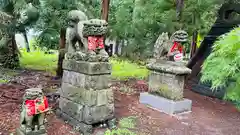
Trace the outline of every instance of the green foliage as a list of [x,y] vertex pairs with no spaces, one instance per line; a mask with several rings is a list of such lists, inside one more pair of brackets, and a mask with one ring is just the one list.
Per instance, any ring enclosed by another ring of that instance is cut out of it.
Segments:
[[137,134],[127,129],[115,129],[111,131],[109,130],[107,130],[104,135],[137,135]]
[[121,128],[125,128],[134,129],[136,126],[136,120],[137,118],[133,116],[131,116],[129,117],[120,119],[119,124],[119,125]]
[[177,30],[182,29],[186,30],[190,36],[194,30],[199,30],[202,35],[206,34],[211,26],[214,22],[216,18],[216,12],[220,5],[222,1],[216,0],[184,0],[185,5],[183,9],[181,20],[177,22],[176,13],[176,5],[175,1],[171,0],[126,0],[122,1],[116,0],[111,1],[110,17],[109,22],[111,30],[109,34],[110,36],[119,38],[117,40],[127,40],[127,46],[123,46],[123,55],[126,57],[137,60],[141,60],[152,56],[152,49],[155,42],[158,36],[163,32],[169,32],[170,34]]
[[100,6],[100,1],[96,0],[89,1],[73,0],[43,0],[41,1],[42,3],[40,7],[39,6],[40,16],[39,20],[35,28],[36,30],[41,32],[41,33],[37,39],[38,44],[40,48],[46,47],[49,49],[57,49],[58,47],[59,41],[60,29],[66,27],[67,25],[67,15],[70,10],[76,10],[78,9],[84,11],[90,18],[93,17],[93,13],[96,13],[93,11],[99,11],[100,13],[100,8],[96,8],[95,9],[96,3],[98,3],[98,7]]
[[107,130],[104,135],[137,135],[136,133],[130,130],[131,129],[137,128],[136,127],[136,117],[130,116],[131,117],[122,118],[119,122],[119,128],[117,129],[115,129],[111,131],[112,130]]
[[[126,40],[128,45],[123,47],[123,56],[136,60],[140,60],[151,57],[153,46],[158,36],[163,32],[167,32],[172,33],[181,28],[191,34],[195,29],[199,30],[202,35],[206,34],[216,17],[216,12],[222,0],[202,0],[185,0],[185,6],[183,10],[181,22],[177,21],[176,14],[176,5],[175,1],[171,0],[110,0],[109,23],[110,30],[108,34],[110,38],[117,38],[118,41]],[[66,16],[69,11],[75,9],[83,10],[91,18],[100,18],[101,10],[101,0],[92,0],[88,1],[78,0],[42,0],[42,4],[40,7],[40,18],[35,29],[42,32],[37,41],[40,47],[46,47],[52,49],[56,49],[59,41],[59,34],[61,28],[66,26]]]
[[[11,69],[20,67],[19,66],[19,64],[18,51],[14,35],[18,32],[25,32],[25,29],[28,27],[38,19],[38,13],[37,9],[32,6],[29,2],[38,1],[36,0],[1,0],[0,7],[0,11],[5,14],[5,17],[1,15],[1,23],[6,24],[3,26],[5,27],[0,29],[0,33],[1,33],[0,37],[1,41],[0,46],[4,49],[3,45],[7,49],[1,50],[0,57],[5,58],[1,62],[5,68],[11,68]],[[7,42],[2,42],[2,39],[7,40]],[[6,16],[11,16],[7,18],[6,17]],[[7,53],[3,52],[7,51]]]
[[3,83],[7,83],[8,81],[9,80],[1,79],[0,80],[0,84]]
[[226,97],[227,99],[234,100],[240,100],[240,48],[240,27],[239,27],[237,28],[236,28],[230,32],[220,37],[218,41],[216,41],[213,47],[213,51],[203,64],[202,72],[202,76],[201,80],[204,81],[211,81],[212,83],[212,88],[215,89],[219,87],[227,87],[228,85],[228,91]]

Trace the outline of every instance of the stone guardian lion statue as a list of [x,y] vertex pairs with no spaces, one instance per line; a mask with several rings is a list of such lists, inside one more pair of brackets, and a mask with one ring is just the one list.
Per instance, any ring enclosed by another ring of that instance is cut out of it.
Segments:
[[[91,19],[89,20],[85,13],[79,10],[73,10],[68,13],[68,26],[66,32],[66,53],[67,51],[66,57],[67,59],[71,59],[87,61],[108,61],[109,56],[108,55],[104,48],[104,41],[103,37],[107,32],[107,28],[108,24],[105,20],[95,19]],[[77,48],[77,47],[77,42],[79,46],[79,48]]]

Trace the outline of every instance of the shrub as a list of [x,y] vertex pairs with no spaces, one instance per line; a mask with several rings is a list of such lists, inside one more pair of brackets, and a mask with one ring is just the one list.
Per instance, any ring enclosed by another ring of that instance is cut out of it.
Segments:
[[201,80],[204,82],[207,81],[211,81],[212,83],[212,89],[214,90],[219,87],[227,87],[227,93],[225,97],[226,99],[235,100],[233,101],[240,100],[240,47],[240,27],[239,27],[226,34],[221,36],[215,43],[213,47],[213,50],[209,57],[206,60],[203,65],[202,70],[202,76]]

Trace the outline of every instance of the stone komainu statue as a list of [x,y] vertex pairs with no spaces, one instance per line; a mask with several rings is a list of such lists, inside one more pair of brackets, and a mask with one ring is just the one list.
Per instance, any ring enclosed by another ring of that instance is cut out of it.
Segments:
[[155,59],[160,59],[167,55],[168,52],[171,46],[170,39],[169,41],[168,33],[162,33],[158,38],[154,46],[154,53],[153,55]]
[[[107,28],[108,24],[105,20],[94,19],[90,19],[90,21],[87,16],[82,11],[78,10],[73,10],[69,12],[68,17],[68,26],[66,32],[66,48],[67,50],[66,59],[71,59],[87,61],[93,62],[96,61],[108,61],[109,56],[108,55],[104,48],[104,41],[103,37],[107,32],[108,26]],[[78,42],[78,47],[77,45]]]
[[26,135],[33,134],[46,135],[46,131],[44,125],[45,113],[49,110],[48,106],[48,102],[41,89],[37,88],[33,88],[31,89],[27,89],[23,97],[23,102],[21,107],[20,124],[20,128],[17,129],[17,135],[22,135],[22,134]]
[[182,30],[177,30],[179,31],[174,32],[171,37],[170,39],[172,43],[173,42],[175,41],[180,43],[184,43],[188,41],[188,36],[187,32]]
[[169,39],[168,33],[162,33],[158,38],[154,46],[154,53],[153,55],[155,59],[163,59],[167,60],[169,59],[168,56],[173,54],[172,53],[171,50],[173,45],[175,44],[173,43],[183,43],[188,41],[188,36],[187,32],[183,31],[184,30],[181,30],[174,32],[170,38]]

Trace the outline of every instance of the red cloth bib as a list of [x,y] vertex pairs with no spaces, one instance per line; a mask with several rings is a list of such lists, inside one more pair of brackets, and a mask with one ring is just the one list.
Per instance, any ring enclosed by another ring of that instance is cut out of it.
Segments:
[[42,99],[38,98],[34,100],[26,100],[25,103],[27,111],[28,116],[32,116],[40,113],[44,113],[44,112],[48,111],[49,108],[48,103],[46,96],[45,95]]
[[174,43],[170,50],[171,53],[174,52],[175,49],[177,49],[181,54],[183,50],[183,46],[179,43],[175,41],[174,42]]

